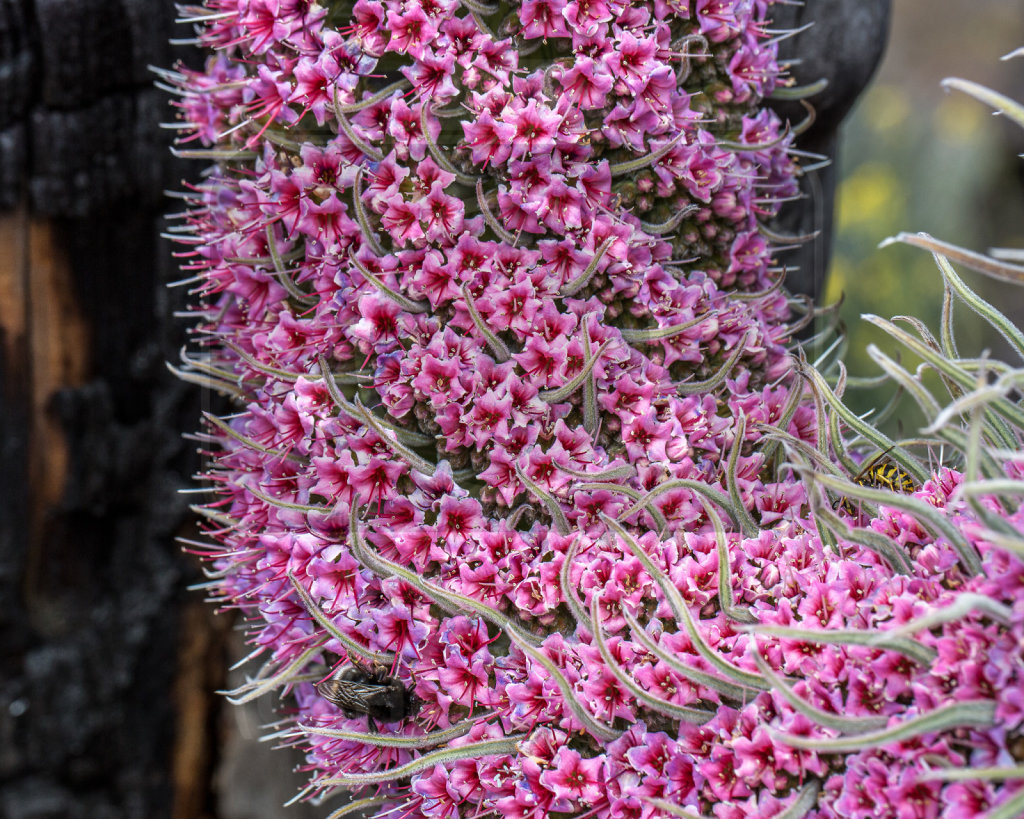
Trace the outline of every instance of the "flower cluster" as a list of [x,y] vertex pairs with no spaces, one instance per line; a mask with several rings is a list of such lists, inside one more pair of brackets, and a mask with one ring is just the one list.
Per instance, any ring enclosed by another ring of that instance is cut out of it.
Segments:
[[[226,393],[238,404],[226,419],[208,416],[215,501],[207,507],[211,580],[220,600],[245,612],[264,669],[238,697],[289,686],[297,714],[290,739],[306,749],[313,794],[339,786],[366,790],[382,814],[642,817],[674,815],[872,817],[881,803],[925,819],[946,799],[966,818],[1014,795],[1012,784],[943,781],[928,770],[1020,758],[1024,577],[1020,557],[985,540],[976,511],[954,492],[958,475],[944,470],[916,494],[950,521],[938,535],[900,506],[833,514],[838,539],[815,518],[821,489],[780,468],[780,453],[820,449],[824,429],[787,349],[793,317],[763,225],[795,191],[790,131],[761,102],[780,81],[767,0],[529,0],[491,5],[475,0],[346,0],[322,6],[289,0],[214,0],[195,12],[201,44],[216,51],[202,71],[169,72],[188,132],[182,154],[218,159],[218,167],[189,194],[187,267],[199,283],[198,338],[206,354],[187,360],[186,376]],[[375,725],[371,708],[341,708],[314,685],[337,665],[352,669],[384,667],[359,685],[364,702],[404,689],[401,721]],[[987,609],[886,639],[942,606],[985,598]],[[882,635],[878,641],[817,642],[807,631]]]

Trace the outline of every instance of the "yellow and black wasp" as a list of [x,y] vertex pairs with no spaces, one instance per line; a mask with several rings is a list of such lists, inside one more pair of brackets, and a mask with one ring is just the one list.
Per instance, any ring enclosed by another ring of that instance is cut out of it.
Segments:
[[[857,475],[853,478],[853,482],[859,485],[871,488],[882,488],[901,493],[910,493],[916,490],[918,486],[912,476],[887,457],[893,446],[875,456],[863,466]],[[851,515],[855,515],[856,511],[849,498],[843,497],[836,501],[832,508],[841,508]]]

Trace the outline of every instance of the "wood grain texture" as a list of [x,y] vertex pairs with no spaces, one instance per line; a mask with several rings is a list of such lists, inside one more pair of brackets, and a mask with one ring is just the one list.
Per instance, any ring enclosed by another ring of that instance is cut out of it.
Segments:
[[[186,581],[196,572],[173,541],[186,516],[186,503],[174,493],[191,467],[178,432],[199,409],[162,366],[175,330],[170,319],[154,321],[162,286],[155,260],[169,250],[156,242],[156,215],[145,211],[113,208],[91,220],[54,220],[21,208],[0,215],[0,601],[0,815],[13,819],[46,817],[169,816],[172,802],[171,759],[178,716],[170,696],[177,667],[178,610]],[[212,771],[205,772],[205,788],[211,788]]]

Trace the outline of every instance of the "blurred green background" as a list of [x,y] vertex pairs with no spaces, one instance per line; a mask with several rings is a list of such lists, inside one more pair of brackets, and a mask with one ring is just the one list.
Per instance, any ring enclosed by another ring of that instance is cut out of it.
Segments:
[[[1024,99],[1024,58],[1000,62],[1001,57],[1024,43],[1024,3],[1014,0],[894,0],[892,33],[885,61],[842,131],[835,248],[824,303],[846,297],[840,312],[850,337],[846,360],[851,375],[870,376],[881,372],[864,350],[872,342],[893,356],[899,346],[858,318],[865,312],[887,317],[906,313],[925,321],[937,335],[943,292],[941,278],[929,253],[903,246],[876,249],[880,241],[901,231],[926,233],[980,252],[992,247],[1024,247],[1024,159],[1024,133],[963,93],[945,93],[938,84],[951,75],[977,81],[1016,99]],[[994,357],[1009,360],[1001,339],[982,326],[975,316],[959,305],[956,315],[957,338],[962,356],[990,349]],[[961,268],[964,281],[1022,325],[1024,321],[1024,289],[1000,284]],[[905,400],[886,427],[891,434],[913,435],[922,423],[913,403]],[[881,391],[851,390],[846,399],[859,412],[884,404],[891,389]],[[903,355],[904,366],[918,363]]]

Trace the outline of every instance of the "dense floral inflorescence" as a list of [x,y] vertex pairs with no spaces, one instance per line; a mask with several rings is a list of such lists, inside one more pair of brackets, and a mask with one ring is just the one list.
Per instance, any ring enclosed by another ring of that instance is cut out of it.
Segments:
[[[212,586],[220,600],[245,612],[264,670],[239,696],[290,687],[296,728],[283,734],[306,750],[314,794],[340,784],[376,797],[379,811],[411,816],[667,816],[681,808],[726,819],[783,815],[933,817],[979,815],[1014,790],[1002,782],[948,782],[926,775],[931,768],[1010,764],[1021,756],[1024,565],[983,538],[974,510],[955,492],[960,475],[943,469],[915,493],[950,522],[937,536],[906,509],[844,506],[832,516],[850,541],[823,535],[811,511],[830,506],[781,464],[780,453],[821,446],[818,419],[788,350],[791,310],[763,224],[795,190],[790,131],[761,102],[780,82],[767,0],[535,0],[494,6],[475,0],[360,0],[320,6],[286,0],[212,0],[198,17],[201,44],[215,50],[203,71],[169,72],[190,137],[220,164],[190,195],[188,267],[200,281],[202,358],[189,359],[189,377],[217,387],[238,403],[226,420],[208,417],[215,501],[208,508]],[[401,721],[379,725],[322,697],[313,684],[343,664],[380,665],[410,693]],[[985,597],[989,608],[878,643],[817,641],[784,628],[882,634],[951,603]],[[889,741],[858,738],[926,716],[934,722]]]

